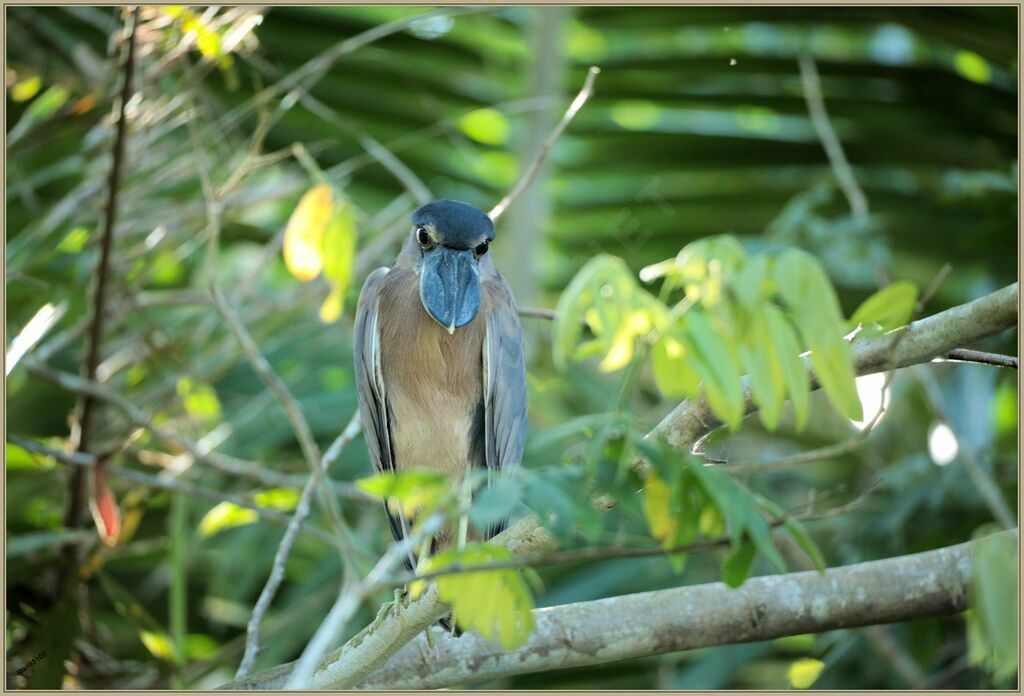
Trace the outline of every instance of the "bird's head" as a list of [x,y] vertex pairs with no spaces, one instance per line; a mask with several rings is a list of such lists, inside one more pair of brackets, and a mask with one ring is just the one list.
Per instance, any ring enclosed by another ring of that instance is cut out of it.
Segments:
[[481,294],[479,265],[495,236],[493,223],[485,212],[468,203],[452,200],[437,200],[422,206],[413,213],[410,245],[420,250],[420,269],[419,291],[422,304],[431,317],[451,333],[472,321],[479,310]]

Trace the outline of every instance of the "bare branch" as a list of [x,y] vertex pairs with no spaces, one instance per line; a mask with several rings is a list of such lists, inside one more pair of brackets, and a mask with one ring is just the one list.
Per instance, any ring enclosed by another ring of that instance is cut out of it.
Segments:
[[[295,540],[303,524],[311,509],[312,498],[316,488],[326,473],[330,465],[341,453],[345,447],[361,431],[358,410],[344,430],[332,444],[321,459],[319,467],[310,475],[306,485],[302,491],[298,505],[276,552],[271,571],[254,608],[247,625],[246,644],[243,658],[236,673],[236,679],[244,677],[250,674],[259,652],[259,642],[260,626],[264,615],[269,608],[284,578],[285,566]],[[345,572],[351,572],[351,568],[346,564]]]
[[495,223],[504,213],[510,205],[533,181],[547,157],[550,150],[592,94],[594,81],[601,69],[596,66],[590,66],[584,84],[580,91],[570,104],[562,118],[543,144],[538,152],[536,157],[512,189],[488,214]]
[[1017,357],[987,352],[965,349],[954,349],[942,357],[946,361],[962,362],[991,365],[1001,367],[1013,369],[1018,369],[1019,365],[1019,360]]
[[854,218],[863,221],[868,217],[868,205],[867,198],[857,182],[840,142],[831,124],[825,105],[815,61],[809,55],[801,55],[798,59],[803,85],[804,94],[813,126],[824,148],[838,183],[848,201]]
[[[131,96],[135,62],[136,32],[139,10],[137,6],[132,11],[125,23],[125,53],[122,68],[122,78],[108,180],[103,229],[100,238],[100,253],[96,268],[87,349],[83,364],[82,375],[89,380],[95,380],[100,361],[105,319],[107,286],[109,280],[114,231],[117,223],[118,200],[121,184],[127,128],[127,106]],[[85,393],[80,399],[72,430],[74,452],[89,454],[91,447],[92,426],[96,408],[96,399]],[[85,495],[85,469],[75,468],[69,481],[69,496],[64,518],[64,525],[69,528],[79,526]],[[102,464],[94,468],[94,475],[98,477]]]

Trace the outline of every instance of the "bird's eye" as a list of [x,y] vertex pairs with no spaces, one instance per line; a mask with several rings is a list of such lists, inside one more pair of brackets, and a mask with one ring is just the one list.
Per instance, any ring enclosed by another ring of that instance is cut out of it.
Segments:
[[417,242],[425,249],[432,247],[432,241],[425,227],[421,227],[416,228]]
[[480,257],[487,253],[489,246],[489,241],[485,240],[474,249],[475,253],[477,257]]

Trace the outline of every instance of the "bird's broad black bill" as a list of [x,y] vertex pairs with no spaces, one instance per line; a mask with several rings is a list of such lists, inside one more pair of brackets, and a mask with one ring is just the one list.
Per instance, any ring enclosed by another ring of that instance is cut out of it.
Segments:
[[451,333],[473,320],[480,307],[480,283],[476,257],[472,250],[456,250],[440,245],[424,255],[420,275],[420,294],[423,305],[430,315]]

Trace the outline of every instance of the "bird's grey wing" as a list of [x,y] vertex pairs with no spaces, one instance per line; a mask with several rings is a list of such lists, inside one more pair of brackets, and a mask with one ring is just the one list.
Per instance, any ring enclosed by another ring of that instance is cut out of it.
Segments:
[[[488,315],[483,361],[484,377],[484,417],[485,459],[489,474],[489,482],[519,466],[524,449],[527,425],[526,381],[522,335],[516,304],[505,279],[498,275],[496,281],[492,281],[494,303]],[[491,527],[487,536],[493,536],[504,529],[506,520]]]
[[[385,381],[382,374],[378,303],[380,288],[384,281],[389,269],[380,268],[369,275],[361,291],[357,307],[354,332],[354,351],[355,373],[360,415],[366,442],[374,468],[381,473],[394,471],[396,467],[391,432],[391,410],[389,406]],[[394,539],[399,542],[408,534],[409,525],[401,514],[394,515],[385,503],[386,510]],[[409,561],[410,569],[415,566],[415,560],[410,553]]]

